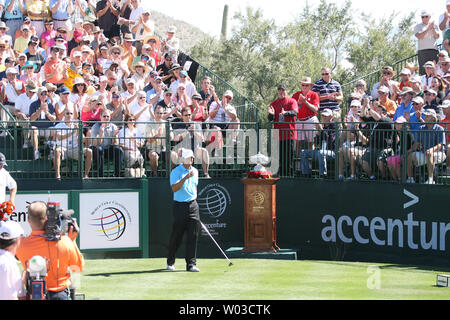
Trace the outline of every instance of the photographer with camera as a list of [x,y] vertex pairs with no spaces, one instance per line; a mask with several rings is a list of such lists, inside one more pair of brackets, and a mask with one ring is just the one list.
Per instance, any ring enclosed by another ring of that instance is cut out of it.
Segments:
[[[52,222],[59,213],[58,209],[48,210],[52,208],[44,202],[38,201],[31,203],[28,208],[28,221],[32,230],[31,235],[23,239],[16,253],[17,258],[20,260],[26,270],[28,262],[32,257],[37,255],[42,257],[48,261],[48,274],[45,278],[47,290],[46,300],[70,300],[69,287],[71,283],[69,268],[78,272],[81,271],[84,265],[84,259],[75,241],[78,234],[78,227],[75,220],[70,221],[67,231],[67,235],[53,234],[49,233],[55,233]],[[57,216],[58,220],[67,218]],[[60,231],[65,232],[65,230]]]

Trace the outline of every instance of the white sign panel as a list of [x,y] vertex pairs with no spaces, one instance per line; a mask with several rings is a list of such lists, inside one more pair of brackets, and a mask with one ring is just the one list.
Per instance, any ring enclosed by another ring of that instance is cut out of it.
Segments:
[[121,192],[119,193],[80,193],[80,249],[106,249],[129,248],[139,248],[139,192]]
[[[15,200],[16,211],[11,215],[10,219],[17,222],[21,225],[24,230],[26,237],[31,233],[31,229],[27,221],[27,216],[28,208],[29,204],[35,201],[42,201],[46,203],[49,201],[49,193],[43,193],[39,194],[17,194]],[[50,202],[60,202],[60,209],[67,210],[72,208],[68,208],[68,193],[56,193],[54,194],[50,194]]]

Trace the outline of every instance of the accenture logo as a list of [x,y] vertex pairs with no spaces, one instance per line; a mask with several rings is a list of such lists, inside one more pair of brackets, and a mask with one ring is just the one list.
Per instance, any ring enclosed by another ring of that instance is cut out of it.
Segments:
[[209,184],[201,190],[198,194],[197,201],[199,208],[201,214],[209,215],[214,218],[217,218],[221,216],[225,213],[228,206],[231,205],[231,197],[227,189],[219,184]]
[[99,236],[106,237],[110,241],[114,241],[119,239],[124,233],[126,229],[127,225],[126,219],[124,213],[119,209],[115,207],[105,207],[100,211],[100,217],[91,219],[92,223],[90,225],[95,227],[95,232],[97,232]]

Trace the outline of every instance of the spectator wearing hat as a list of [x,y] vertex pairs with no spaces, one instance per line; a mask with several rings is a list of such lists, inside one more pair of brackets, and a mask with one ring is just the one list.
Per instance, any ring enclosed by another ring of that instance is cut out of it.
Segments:
[[[25,86],[26,91],[20,95],[18,97],[15,104],[15,110],[14,114],[17,119],[25,121],[29,120],[30,114],[30,107],[31,103],[37,100],[37,95],[38,87],[36,81],[29,81]],[[29,127],[28,125],[25,127]]]
[[163,93],[164,91],[164,85],[162,81],[162,78],[158,76],[154,77],[150,77],[150,84],[152,87],[152,89],[147,91],[146,94],[146,101],[153,106],[157,106],[155,105],[160,101],[164,99]]
[[405,68],[409,69],[411,74],[411,78],[415,76],[417,71],[418,71],[419,67],[413,62],[408,62],[405,64]]
[[136,89],[139,91],[143,90],[146,85],[147,78],[149,73],[149,68],[145,63],[141,62],[138,62],[132,66],[133,75],[131,77],[135,79],[136,85]]
[[12,43],[13,45],[13,38],[9,35],[5,33],[9,30],[9,27],[7,27],[4,21],[0,21],[0,40],[4,41],[11,45]]
[[445,161],[446,157],[445,149],[446,143],[445,131],[442,127],[438,125],[438,117],[436,113],[433,109],[429,109],[424,112],[426,124],[421,126],[418,132],[417,138],[412,148],[412,152],[408,155],[407,164],[407,176],[408,174],[407,183],[414,183],[413,170],[414,166],[420,167],[421,166],[426,166],[428,177],[426,184],[434,184],[434,170],[436,165]]
[[153,112],[156,112],[156,108],[160,106],[163,108],[163,112],[162,119],[170,122],[176,119],[181,119],[181,114],[178,110],[177,105],[172,99],[173,94],[170,90],[166,88],[163,92],[163,99],[157,103],[155,107],[155,111]]
[[438,114],[439,112],[439,105],[437,101],[436,100],[437,96],[437,92],[434,89],[430,88],[424,91],[424,104],[423,108],[426,109],[434,109]]
[[115,88],[111,89],[111,102],[106,105],[106,108],[111,111],[111,121],[117,124],[117,125],[120,129],[123,125],[119,122],[123,122],[125,117],[129,112],[128,106],[124,104],[122,99],[116,86]]
[[15,39],[14,44],[14,51],[17,53],[23,53],[27,47],[30,40],[32,34],[30,29],[27,25],[23,25],[21,28],[22,34],[21,36]]
[[166,53],[165,55],[164,53],[164,62],[158,65],[156,69],[158,73],[162,78],[164,83],[169,87],[171,83],[173,78],[173,70],[178,69],[176,68],[181,69],[180,65],[174,63],[173,60],[172,56],[170,54]]
[[193,94],[197,92],[196,88],[194,84],[190,79],[187,72],[186,71],[179,68],[174,70],[174,75],[176,79],[176,80],[172,82],[169,88],[172,92],[173,94],[177,94],[177,90],[180,85],[184,85],[186,89],[186,93],[189,98],[191,98]]
[[335,159],[336,135],[336,125],[332,121],[333,115],[333,111],[327,108],[321,111],[321,122],[324,124],[318,123],[315,124],[316,128],[316,133],[319,137],[319,148],[315,150],[311,149],[303,149],[300,154],[301,170],[303,175],[311,175],[311,167],[308,159],[319,162],[319,173],[321,177],[327,177],[327,159]]
[[140,54],[143,43],[146,38],[152,35],[155,28],[154,23],[150,18],[150,10],[145,8],[144,8],[138,18],[134,20],[135,24],[131,26],[131,31],[135,36],[136,41],[135,44],[138,54]]
[[387,115],[392,119],[393,118],[397,108],[397,103],[393,100],[389,99],[389,90],[386,86],[382,86],[378,88],[378,103],[385,107],[387,111]]
[[450,68],[450,59],[447,50],[441,50],[438,55],[438,60],[436,66],[437,68],[436,73],[437,75],[442,77],[444,75],[449,72]]
[[279,170],[278,172],[279,176],[292,176],[294,171],[293,165],[294,151],[294,143],[297,138],[295,127],[296,125],[296,119],[298,112],[298,105],[296,100],[288,97],[287,89],[285,85],[279,85],[277,88],[278,99],[274,100],[270,105],[268,109],[268,120],[275,122],[273,128],[279,130]]
[[395,88],[398,84],[396,81],[392,80],[394,76],[395,78],[396,73],[391,66],[385,66],[380,70],[381,76],[381,77],[380,81],[375,84],[371,92],[371,96],[375,99],[379,98],[378,97],[378,88],[382,86],[386,86],[389,90],[389,94],[391,97],[395,94],[396,90]]
[[145,133],[145,129],[146,123],[151,122],[154,118],[153,110],[152,109],[152,105],[146,102],[146,93],[143,91],[137,91],[137,97],[134,103],[129,105],[129,110],[131,115],[135,117],[139,136],[144,137]]
[[160,40],[158,36],[153,35],[146,38],[145,37],[142,53],[145,54],[149,55],[149,57],[154,59],[155,63],[155,65],[154,70],[156,66],[160,65],[162,57],[162,53],[160,47]]
[[74,119],[79,119],[79,111],[69,99],[70,91],[66,86],[62,86],[60,89],[59,94],[59,101],[55,103],[55,113],[58,121],[61,121],[64,117],[64,111],[69,108],[74,111],[73,118]]
[[127,90],[121,94],[122,99],[126,105],[130,106],[131,105],[135,103],[137,99],[137,95],[138,91],[136,90],[135,81],[133,78],[129,78],[125,80]]
[[431,13],[427,10],[423,10],[421,13],[421,23],[417,24],[414,29],[414,33],[418,41],[418,52],[419,72],[420,76],[425,74],[424,64],[428,61],[436,61],[439,51],[438,52],[437,41],[440,38],[438,26],[431,19]]
[[2,203],[6,201],[6,192],[5,188],[9,188],[9,200],[14,206],[15,204],[15,199],[17,191],[17,185],[16,181],[12,178],[10,174],[5,168],[5,166],[9,166],[7,164],[5,155],[2,153],[0,153],[0,185],[3,186],[0,190],[0,203]]
[[[393,179],[393,180],[401,182],[402,178],[402,174],[403,156],[409,153],[414,142],[414,138],[410,130],[407,131],[402,128],[408,122],[405,117],[401,116],[396,119],[394,123],[394,131],[392,148],[393,152],[392,156],[388,157],[387,161],[387,165]],[[404,134],[406,134],[406,141],[405,139]],[[406,146],[404,143],[406,142]]]
[[394,114],[393,120],[395,121],[399,116],[404,116],[405,112],[409,114],[411,113],[413,109],[412,104],[412,100],[415,96],[415,93],[411,87],[405,87],[400,93],[401,101]]
[[425,70],[424,74],[421,77],[422,88],[425,90],[431,87],[431,83],[433,78],[436,74],[436,66],[434,61],[427,61],[423,66]]
[[69,0],[49,0],[49,8],[51,13],[52,19],[54,22],[54,27],[56,30],[60,27],[64,27],[66,31],[72,30],[72,23],[70,18],[74,10],[73,1]]
[[27,62],[33,63],[36,67],[36,73],[39,73],[41,70],[46,61],[42,53],[38,51],[39,47],[39,42],[35,40],[34,41],[33,38],[28,42],[28,46],[26,52]]
[[75,109],[75,110],[79,111],[83,109],[83,107],[89,103],[90,96],[87,93],[87,89],[88,87],[85,81],[80,77],[76,77],[74,81],[71,93],[69,96],[69,101],[74,105]]
[[24,235],[24,232],[21,226],[17,222],[10,220],[6,221],[0,221],[0,283],[2,284],[0,287],[0,300],[24,300],[26,296],[25,288],[19,268],[15,256],[21,241],[21,239]]
[[176,63],[176,57],[178,56],[178,52],[180,48],[180,43],[179,39],[175,36],[177,29],[175,26],[170,26],[167,30],[167,37],[165,38],[161,41],[161,47],[162,53],[164,56],[167,52],[168,53],[172,56],[173,62]]
[[126,79],[130,74],[130,70],[126,62],[121,59],[124,53],[123,46],[115,45],[109,48],[107,56],[109,57],[109,60],[105,61],[102,67],[104,73],[106,74],[106,70],[110,69],[111,70],[117,73],[118,79]]
[[44,65],[44,69],[45,81],[55,84],[58,87],[62,86],[68,77],[67,69],[67,65],[65,61],[64,61],[59,57],[65,52],[66,48],[64,45],[59,44],[54,46],[50,50],[50,55],[47,61]]
[[423,98],[419,97],[414,97],[412,100],[412,104],[413,108],[411,112],[410,113],[406,112],[404,113],[404,117],[407,121],[409,124],[409,128],[412,132],[414,138],[417,139],[418,130],[419,130],[421,126],[424,121],[425,115],[423,114],[424,102]]
[[39,87],[37,94],[37,100],[30,104],[30,120],[31,124],[32,144],[34,151],[34,160],[38,160],[41,156],[38,149],[38,137],[44,137],[47,139],[50,137],[51,133],[50,127],[53,127],[53,122],[56,121],[56,115],[55,111],[54,106],[50,101],[48,97],[48,89],[45,87]]
[[45,29],[40,36],[40,46],[45,50],[49,48],[50,40],[55,38],[56,36],[56,31],[54,28],[54,24],[53,20],[48,19],[44,21],[44,25]]
[[410,82],[411,77],[411,73],[410,69],[406,68],[403,68],[400,73],[400,81],[397,86],[392,87],[395,89],[393,94],[392,99],[398,103],[400,103],[401,98],[400,100],[399,94],[405,86],[406,87],[412,87],[411,80]]
[[332,79],[332,72],[330,68],[326,67],[321,69],[322,78],[313,85],[312,90],[318,93],[320,100],[320,105],[319,110],[329,109],[333,111],[335,120],[340,121],[336,118],[340,118],[340,109],[339,105],[343,100],[343,98],[341,86],[336,80]]
[[424,93],[422,87],[420,76],[416,75],[414,76],[412,76],[410,81],[411,83],[412,88],[415,95],[416,96],[424,97]]
[[[17,99],[21,94],[25,92],[25,88],[23,82],[17,79],[18,73],[17,68],[11,67],[6,70],[6,74],[7,78],[2,80],[3,84],[1,92],[1,97],[4,105],[8,108],[11,113],[14,113],[15,109],[14,105],[15,105]],[[1,118],[4,119],[6,118]]]
[[122,61],[125,62],[129,69],[131,70],[132,66],[133,59],[138,55],[136,48],[132,45],[135,40],[130,32],[128,33],[123,35],[122,48],[123,48]]
[[296,126],[297,132],[297,151],[299,155],[301,149],[301,141],[306,141],[308,145],[307,149],[311,149],[314,141],[316,123],[319,122],[317,115],[319,109],[320,103],[319,95],[311,89],[314,84],[310,77],[303,77],[300,83],[301,85],[301,91],[296,92],[292,97],[297,103],[299,107],[297,117],[297,122]]
[[33,62],[27,61],[23,67],[22,68],[25,72],[21,75],[19,79],[24,83],[28,83],[30,81],[35,81],[39,87],[40,86],[41,86],[40,74],[36,73],[37,68],[35,64]]
[[20,29],[23,21],[25,12],[26,10],[24,6],[24,2],[19,0],[4,0],[4,16],[3,16],[6,25],[9,29],[5,32],[14,40],[16,31]]

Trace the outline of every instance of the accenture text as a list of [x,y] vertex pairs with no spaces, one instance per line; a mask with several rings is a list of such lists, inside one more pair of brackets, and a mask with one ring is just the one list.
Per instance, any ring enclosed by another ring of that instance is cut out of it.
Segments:
[[[330,215],[324,215],[322,218],[322,223],[327,225],[321,231],[322,240],[326,242],[336,242],[338,238],[345,243],[353,243],[354,241],[360,244],[367,244],[372,243],[379,246],[397,246],[402,249],[406,243],[407,247],[414,250],[421,249],[446,251],[446,237],[450,230],[450,223],[420,221],[414,220],[414,215],[411,211],[405,220],[375,217],[370,220],[364,216],[359,216],[354,219],[346,215],[337,217]],[[417,240],[413,235],[416,234]]]

